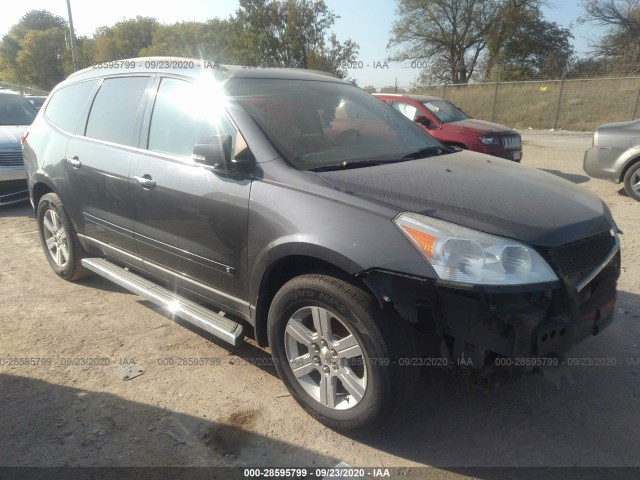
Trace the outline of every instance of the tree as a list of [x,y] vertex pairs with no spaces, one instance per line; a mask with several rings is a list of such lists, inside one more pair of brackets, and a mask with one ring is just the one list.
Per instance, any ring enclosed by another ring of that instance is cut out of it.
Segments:
[[[70,54],[66,49],[65,36],[68,32],[67,24],[62,18],[44,10],[33,10],[26,13],[9,31],[2,39],[0,46],[0,58],[5,66],[4,77],[8,80],[22,84],[26,83],[44,88],[49,88],[63,79],[70,70],[67,65]],[[49,71],[38,71],[38,69],[49,69]]]
[[370,93],[376,93],[377,91],[376,87],[371,85],[368,85],[363,87],[364,90]]
[[329,10],[323,0],[240,0],[240,6],[231,20],[230,39],[227,54],[238,63],[256,66],[275,67],[308,68],[327,71],[345,78],[347,71],[342,65],[346,62],[354,60],[358,52],[358,45],[350,39],[341,44],[335,35],[328,36],[328,32],[338,17]]
[[396,52],[389,57],[392,61],[419,60],[428,67],[421,77],[420,81],[429,82],[467,83],[480,66],[489,38],[500,23],[502,13],[504,8],[520,9],[528,6],[541,4],[544,0],[399,0],[398,14],[399,18],[393,25],[388,48],[397,48]]
[[393,60],[422,60],[428,64],[428,69],[434,81],[446,81],[452,83],[468,83],[475,70],[480,56],[486,45],[486,38],[495,21],[500,4],[499,0],[399,0],[398,19],[393,25],[388,48],[399,47],[398,51],[389,58]]
[[615,58],[619,64],[638,64],[640,60],[640,0],[583,0],[585,15],[579,19],[581,23],[592,23],[607,28],[606,33],[599,39],[591,42],[596,55]]
[[17,61],[20,66],[23,81],[29,85],[35,85],[45,90],[49,90],[66,77],[66,72],[70,70],[70,56],[66,48],[65,31],[54,27],[43,31],[35,30],[28,31],[20,43],[21,48],[17,56]]
[[523,80],[542,76],[547,78],[563,74],[574,53],[570,40],[573,36],[569,29],[564,28],[553,22],[546,21],[538,5],[530,5],[518,8],[511,4],[505,4],[501,10],[501,14],[487,38],[487,57],[484,75],[484,79]]
[[202,58],[224,62],[223,58],[226,54],[225,50],[230,28],[229,20],[212,19],[206,23],[194,22],[182,22],[171,25],[161,25],[154,31],[151,45],[142,49],[139,54],[143,56],[153,56],[157,55],[170,56],[181,56],[195,58]]
[[94,50],[94,62],[101,62],[125,59],[139,56],[141,50],[151,46],[153,42],[153,36],[159,25],[156,19],[147,17],[137,16],[136,18],[122,21],[117,23],[112,27],[102,27],[98,28],[94,37],[95,41]]

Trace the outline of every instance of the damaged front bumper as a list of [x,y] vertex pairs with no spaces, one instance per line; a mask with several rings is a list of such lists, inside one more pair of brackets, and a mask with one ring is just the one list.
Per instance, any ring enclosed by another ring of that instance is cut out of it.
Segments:
[[[410,322],[427,337],[440,339],[440,355],[448,356],[447,363],[481,371],[487,374],[501,366],[534,366],[543,364],[530,360],[560,355],[591,335],[597,335],[613,320],[617,283],[620,273],[620,253],[618,244],[603,264],[579,281],[569,278],[542,286],[494,288],[446,286],[436,281],[413,278],[381,271],[369,271],[361,277],[381,301],[392,303],[400,315]],[[423,352],[426,356],[432,352]]]

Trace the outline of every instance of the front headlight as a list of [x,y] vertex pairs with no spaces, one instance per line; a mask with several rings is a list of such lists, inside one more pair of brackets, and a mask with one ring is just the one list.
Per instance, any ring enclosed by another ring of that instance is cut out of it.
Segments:
[[393,222],[421,253],[433,268],[440,279],[460,283],[494,285],[516,285],[549,282],[558,280],[557,276],[542,257],[531,247],[513,240],[488,234],[440,220],[413,213],[401,213]]
[[495,136],[481,136],[480,139],[481,142],[486,145],[500,145],[500,141],[499,137]]

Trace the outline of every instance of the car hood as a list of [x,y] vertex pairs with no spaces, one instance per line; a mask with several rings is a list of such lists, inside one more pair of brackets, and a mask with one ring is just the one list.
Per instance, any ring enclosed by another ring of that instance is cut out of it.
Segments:
[[0,126],[0,149],[20,149],[21,145],[20,138],[23,131],[29,127],[23,126]]
[[[400,211],[411,211],[489,233],[519,240],[531,245],[553,247],[610,230],[613,223],[609,210],[599,198],[586,190],[554,175],[505,160],[467,151],[399,163],[318,173],[324,180],[336,189],[361,197],[392,205]],[[357,229],[357,218],[353,226]]]
[[513,129],[499,124],[487,121],[475,119],[465,119],[460,121],[443,124],[443,128],[461,130],[471,130],[481,134],[500,133],[516,133]]

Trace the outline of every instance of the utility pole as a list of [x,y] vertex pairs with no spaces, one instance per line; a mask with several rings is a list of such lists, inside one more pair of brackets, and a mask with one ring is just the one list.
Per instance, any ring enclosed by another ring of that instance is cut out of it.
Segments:
[[72,63],[74,72],[78,70],[78,63],[76,45],[74,28],[73,24],[72,13],[71,9],[70,0],[66,0],[68,9],[68,14],[70,31],[71,41]]

